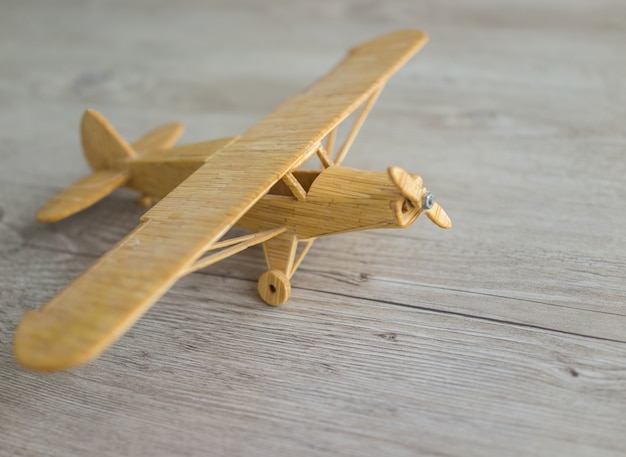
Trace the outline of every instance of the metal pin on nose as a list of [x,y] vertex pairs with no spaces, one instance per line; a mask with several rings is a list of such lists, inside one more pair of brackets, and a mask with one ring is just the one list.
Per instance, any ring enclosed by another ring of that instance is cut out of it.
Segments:
[[425,210],[431,209],[434,205],[435,203],[435,199],[434,195],[430,192],[426,192],[423,197],[422,200],[422,209]]

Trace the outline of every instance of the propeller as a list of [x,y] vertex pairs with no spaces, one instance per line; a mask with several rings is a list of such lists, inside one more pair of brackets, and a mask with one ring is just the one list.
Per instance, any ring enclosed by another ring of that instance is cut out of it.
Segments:
[[440,227],[446,229],[451,227],[451,220],[441,206],[435,202],[435,196],[423,186],[423,181],[421,177],[410,174],[400,167],[389,167],[388,172],[392,181],[398,188],[403,196],[409,200],[415,207],[423,211],[428,217],[432,221]]

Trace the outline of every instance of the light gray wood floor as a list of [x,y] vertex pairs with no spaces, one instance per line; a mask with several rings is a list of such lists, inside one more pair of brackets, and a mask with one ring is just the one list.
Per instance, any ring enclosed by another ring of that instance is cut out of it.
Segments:
[[[626,6],[623,1],[347,1],[95,1],[0,2],[0,436],[0,456],[147,455],[414,456],[564,455],[623,456],[626,452]],[[78,142],[78,121],[85,107],[99,110],[130,140],[160,123],[178,119],[188,126],[184,139],[191,142],[240,133],[288,96],[301,90],[333,66],[350,46],[385,32],[406,27],[428,30],[432,40],[387,86],[345,164],[378,171],[397,164],[422,175],[453,219],[453,230],[441,231],[424,218],[408,230],[349,234],[319,241],[293,278],[293,298],[279,310],[261,304],[255,282],[265,263],[257,248],[181,280],[139,323],[96,362],[66,373],[40,374],[22,370],[12,358],[12,332],[25,311],[42,305],[130,230],[142,212],[131,193],[120,191],[84,213],[48,227],[34,223],[34,211],[56,192],[88,171]]]

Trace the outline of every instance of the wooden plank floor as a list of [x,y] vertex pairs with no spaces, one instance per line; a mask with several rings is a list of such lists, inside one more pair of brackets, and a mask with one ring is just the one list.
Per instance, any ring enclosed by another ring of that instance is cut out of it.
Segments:
[[[476,2],[319,0],[315,2],[73,1],[3,3],[0,15],[0,456],[45,455],[413,456],[560,455],[624,456],[626,446],[626,14],[620,0]],[[22,370],[12,358],[12,334],[23,313],[44,303],[137,224],[141,211],[130,192],[121,191],[80,215],[48,227],[34,223],[34,213],[49,197],[88,171],[79,148],[78,122],[85,107],[99,110],[130,140],[160,123],[178,119],[187,125],[186,142],[239,134],[290,95],[300,91],[333,66],[351,45],[398,28],[423,28],[432,36],[425,49],[390,81],[345,164],[378,171],[395,164],[422,175],[453,219],[452,231],[440,231],[424,218],[408,230],[351,234],[319,240],[294,277],[292,299],[280,309],[265,307],[255,293],[264,262],[257,248],[181,280],[136,326],[97,361],[68,373],[42,374]]]

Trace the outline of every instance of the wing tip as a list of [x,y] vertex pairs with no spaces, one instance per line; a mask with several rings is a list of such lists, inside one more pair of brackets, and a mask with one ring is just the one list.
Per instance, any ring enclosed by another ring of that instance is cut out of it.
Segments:
[[79,351],[62,343],[64,338],[55,338],[54,329],[48,328],[49,332],[42,330],[42,321],[46,318],[41,310],[30,310],[25,315],[15,331],[13,342],[13,351],[15,359],[22,367],[35,371],[45,371],[50,372],[63,370],[75,367],[91,360],[97,356],[99,351],[83,350]]
[[50,204],[46,204],[36,212],[35,217],[37,222],[45,224],[53,223],[63,219],[68,216],[60,212],[54,207]]
[[409,52],[415,52],[428,41],[428,34],[422,30],[416,29],[403,29],[397,31],[391,32],[377,37],[360,44],[350,49],[349,53],[352,54],[364,52],[384,46],[395,45],[408,45]]

